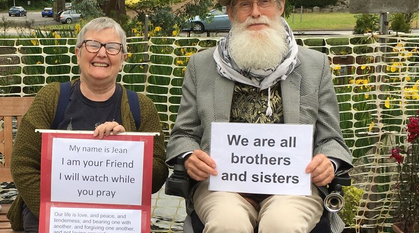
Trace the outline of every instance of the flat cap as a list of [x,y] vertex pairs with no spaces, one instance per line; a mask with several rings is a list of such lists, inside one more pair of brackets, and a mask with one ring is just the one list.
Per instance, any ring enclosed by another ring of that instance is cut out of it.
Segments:
[[225,6],[229,4],[230,0],[219,0],[220,5]]

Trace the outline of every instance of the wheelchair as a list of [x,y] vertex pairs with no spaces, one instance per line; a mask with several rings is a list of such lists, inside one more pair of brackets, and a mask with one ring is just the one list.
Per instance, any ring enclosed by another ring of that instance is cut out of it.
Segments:
[[[343,208],[344,204],[343,193],[342,186],[351,186],[351,177],[346,173],[335,177],[333,181],[328,186],[329,194],[324,199],[325,210],[320,220],[315,227],[310,233],[331,233],[331,229],[328,214],[330,212],[338,212]],[[178,159],[173,169],[173,173],[167,179],[165,187],[165,193],[168,195],[172,195],[182,197],[186,199],[188,198],[188,194],[194,181],[187,175],[182,159]],[[183,230],[184,233],[202,233],[205,225],[200,220],[194,210],[193,212],[186,217],[184,221]],[[258,231],[256,226],[254,233],[257,233]]]

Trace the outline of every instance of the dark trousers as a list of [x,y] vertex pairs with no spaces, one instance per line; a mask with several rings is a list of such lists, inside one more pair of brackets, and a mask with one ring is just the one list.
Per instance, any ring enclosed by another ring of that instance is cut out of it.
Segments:
[[25,203],[23,205],[23,211],[22,213],[23,217],[23,221],[24,229],[25,233],[38,233],[39,225],[39,220],[29,209]]

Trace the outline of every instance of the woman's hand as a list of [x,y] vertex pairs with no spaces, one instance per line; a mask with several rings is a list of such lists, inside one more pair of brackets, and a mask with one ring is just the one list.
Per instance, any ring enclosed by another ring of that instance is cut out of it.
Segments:
[[125,132],[125,128],[117,122],[115,121],[111,121],[113,122],[106,122],[96,127],[96,128],[93,134],[94,137],[99,137],[97,138],[101,139],[105,136],[109,136],[111,133],[115,135],[121,132]]

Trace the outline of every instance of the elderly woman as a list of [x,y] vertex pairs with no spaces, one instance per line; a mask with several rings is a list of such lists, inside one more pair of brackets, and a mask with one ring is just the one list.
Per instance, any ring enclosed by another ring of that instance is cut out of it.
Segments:
[[[126,35],[120,25],[110,18],[102,17],[93,20],[84,26],[78,36],[75,51],[81,73],[79,79],[71,81],[70,97],[62,120],[58,125],[57,129],[88,130],[94,130],[93,136],[101,138],[124,131],[153,132],[160,132],[160,136],[156,136],[154,143],[154,148],[152,192],[157,192],[166,180],[168,171],[165,161],[164,138],[157,111],[152,101],[142,94],[138,94],[140,113],[140,126],[138,130],[134,119],[131,113],[126,88],[116,83],[118,72],[122,69],[124,61],[127,55],[126,44]],[[15,141],[11,164],[11,171],[19,194],[12,205],[8,215],[14,230],[25,230],[25,232],[38,232],[40,201],[40,173],[41,151],[41,134],[35,133],[35,129],[50,129],[55,116],[60,93],[60,83],[53,83],[44,87],[39,91],[26,115],[22,119]]]

